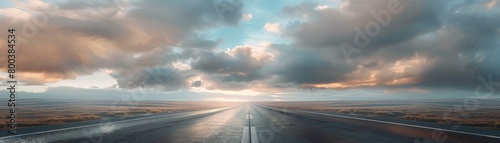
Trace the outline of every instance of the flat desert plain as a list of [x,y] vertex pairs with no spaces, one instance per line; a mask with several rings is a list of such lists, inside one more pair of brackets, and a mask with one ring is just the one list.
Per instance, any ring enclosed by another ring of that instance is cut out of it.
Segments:
[[[26,128],[45,125],[63,124],[67,123],[94,120],[106,118],[113,118],[128,117],[138,115],[145,115],[161,113],[167,113],[189,111],[208,109],[219,108],[240,104],[242,103],[220,102],[194,102],[172,101],[149,101],[127,102],[117,102],[110,100],[65,100],[43,99],[23,99],[16,103],[16,112],[17,128]],[[3,119],[0,125],[1,130],[5,130],[9,129],[8,125],[7,114],[0,114],[0,118]],[[8,112],[7,106],[1,106],[0,111]]]
[[382,118],[392,118],[404,120],[411,120],[425,122],[430,122],[440,124],[457,125],[496,130],[500,130],[500,99],[479,100],[478,102],[470,103],[464,103],[464,99],[434,100],[415,100],[375,101],[343,101],[299,102],[262,102],[257,104],[274,107],[295,110],[305,110],[327,112],[342,114],[357,115],[364,115],[369,117]]

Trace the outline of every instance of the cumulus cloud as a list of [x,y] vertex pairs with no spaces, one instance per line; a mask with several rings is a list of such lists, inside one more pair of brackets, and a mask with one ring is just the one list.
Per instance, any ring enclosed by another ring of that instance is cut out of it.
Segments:
[[193,62],[191,66],[195,69],[211,75],[218,81],[223,82],[249,82],[261,79],[265,77],[261,70],[266,63],[269,63],[272,59],[272,55],[268,53],[264,53],[260,52],[255,47],[237,46],[239,47],[215,54],[208,52],[203,53],[196,62]]
[[250,21],[253,17],[253,15],[248,13],[246,13],[243,15],[243,19],[246,21]]
[[[388,87],[397,86],[419,86],[434,87],[438,86],[459,87],[473,87],[478,83],[476,76],[491,73],[498,73],[498,57],[492,55],[500,50],[493,48],[499,46],[498,42],[493,42],[499,40],[497,30],[500,22],[489,17],[499,14],[497,10],[486,10],[490,5],[491,1],[478,1],[470,2],[454,1],[446,4],[439,1],[398,1],[394,0],[371,2],[351,1],[347,0],[343,7],[335,9],[325,9],[314,11],[319,5],[308,3],[283,8],[284,13],[293,16],[299,16],[303,14],[311,15],[310,19],[299,23],[283,33],[295,41],[290,47],[299,49],[296,56],[288,56],[289,65],[283,68],[289,67],[294,72],[281,72],[277,74],[287,81],[291,81],[300,85],[321,88],[344,88],[382,86]],[[472,64],[481,69],[479,73],[471,73],[467,65]],[[345,52],[346,45],[352,45],[355,49],[350,54]],[[391,5],[402,10],[398,13],[391,13]],[[307,58],[308,51],[314,55]],[[349,63],[347,58],[353,59]]]
[[329,6],[321,5],[323,6],[318,6],[314,9],[317,10],[324,10],[330,8]]
[[[213,49],[221,41],[215,40],[207,40],[195,33],[222,26],[236,26],[243,17],[242,9],[244,4],[240,1],[216,1],[212,0],[196,2],[192,1],[129,1],[120,0],[114,1],[77,1],[71,0],[62,2],[40,1],[17,1],[13,7],[0,9],[1,19],[6,22],[0,27],[4,29],[11,28],[5,26],[16,26],[18,37],[19,57],[17,61],[20,80],[29,84],[41,84],[58,81],[64,79],[72,79],[80,75],[87,75],[104,68],[115,69],[128,69],[137,70],[142,67],[168,66],[169,61],[164,56],[174,47]],[[230,3],[229,10],[222,9],[216,5]],[[6,41],[1,39],[0,43],[6,46]],[[137,55],[150,54],[136,59]],[[5,63],[1,63],[0,67],[6,67]],[[7,51],[3,45],[0,50]],[[2,39],[6,39],[5,35],[1,35]]]
[[[301,3],[283,7],[280,14],[284,14],[287,18],[274,20],[277,23],[261,23],[256,30],[287,40],[273,41],[265,46],[246,45],[231,47],[223,47],[225,39],[207,36],[203,32],[226,26],[237,27],[242,20],[252,20],[254,15],[245,12],[243,1],[217,1],[213,0],[199,1],[127,1],[123,0],[107,1],[82,1],[71,0],[58,3],[39,1],[18,1],[14,7],[0,9],[0,20],[7,22],[0,27],[7,30],[7,25],[18,25],[19,39],[18,59],[19,79],[29,84],[43,84],[90,74],[106,68],[121,88],[156,87],[165,90],[187,89],[216,90],[234,90],[254,92],[278,92],[292,88],[310,89],[369,88],[375,87],[394,88],[396,92],[405,87],[413,87],[419,91],[425,90],[419,87],[432,88],[442,87],[463,89],[477,85],[477,75],[492,76],[492,80],[500,79],[499,55],[500,37],[499,6],[495,0],[472,1],[398,0],[366,1],[344,0],[340,6],[327,5],[320,3]],[[6,45],[5,35],[0,35],[0,44]],[[43,14],[47,14],[47,22],[43,21]],[[5,62],[0,62],[0,67],[6,67]],[[25,30],[29,23],[33,29]],[[0,47],[4,52],[7,47]]]
[[279,33],[280,31],[280,25],[277,23],[267,23],[264,25],[264,29],[268,32],[275,33]]
[[182,72],[175,69],[164,67],[160,67],[158,68],[146,68],[132,71],[130,70],[126,70],[114,73],[112,75],[117,81],[119,87],[124,88],[148,87],[155,87],[161,90],[176,90],[184,88],[189,86],[189,82],[185,81],[190,77],[195,75],[189,72]]

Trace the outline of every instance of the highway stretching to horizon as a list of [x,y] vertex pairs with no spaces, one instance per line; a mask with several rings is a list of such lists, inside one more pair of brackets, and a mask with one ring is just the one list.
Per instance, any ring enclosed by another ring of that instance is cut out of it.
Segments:
[[[252,103],[216,109],[151,115],[147,116],[130,118],[121,120],[95,121],[63,125],[46,126],[23,129],[19,129],[18,135],[10,136],[5,133],[0,134],[0,142],[67,142],[71,143],[120,142],[197,142],[232,143],[239,142],[243,143],[272,142],[294,143],[319,142],[368,142],[379,143],[402,142],[421,142],[442,139],[443,142],[500,142],[500,136],[496,134],[481,133],[465,131],[457,131],[429,126],[370,119],[317,112],[280,109],[268,107]],[[438,139],[435,138],[436,130],[441,133]]]

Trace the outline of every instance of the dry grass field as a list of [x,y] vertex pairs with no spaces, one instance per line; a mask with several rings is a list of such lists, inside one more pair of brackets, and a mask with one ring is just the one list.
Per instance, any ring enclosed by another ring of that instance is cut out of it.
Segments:
[[393,118],[426,122],[431,122],[441,124],[468,126],[473,127],[497,130],[500,130],[500,100],[496,99],[484,101],[479,101],[476,108],[472,108],[475,110],[465,110],[463,100],[454,99],[456,100],[438,100],[402,101],[340,101],[318,102],[264,102],[259,104],[275,107],[299,110],[307,110],[338,113],[356,115],[365,115],[370,117]]
[[[72,101],[40,99],[24,99],[17,103],[16,104],[16,112],[17,128],[25,128],[37,126],[59,124],[108,118],[125,117],[137,115],[141,115],[161,113],[189,111],[225,107],[238,104],[239,103],[221,102],[214,103],[212,102],[180,102],[158,101],[145,101],[121,103],[113,103],[113,101],[92,101],[88,100],[84,101],[79,100]],[[3,130],[8,129],[7,124],[8,122],[6,118],[7,114],[0,114],[0,118],[5,119],[0,124],[0,128]],[[7,106],[1,106],[0,111],[8,112]]]

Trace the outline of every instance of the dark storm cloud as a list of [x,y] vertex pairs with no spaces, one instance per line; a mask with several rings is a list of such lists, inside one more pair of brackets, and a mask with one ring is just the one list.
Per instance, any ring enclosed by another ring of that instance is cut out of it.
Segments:
[[290,82],[298,84],[304,84],[329,83],[333,81],[341,81],[345,79],[344,75],[338,73],[345,73],[351,71],[356,66],[347,64],[344,60],[336,60],[329,50],[314,50],[295,48],[289,47],[285,45],[273,45],[272,47],[276,49],[281,55],[277,61],[271,65],[266,68],[274,74],[279,75],[282,82]]
[[[500,35],[499,31],[500,27],[500,20],[497,18],[500,14],[499,5],[494,1],[485,1],[455,1],[446,6],[442,17],[443,25],[446,26],[449,33],[447,40],[456,42],[450,47],[452,50],[446,52],[453,54],[446,58],[442,58],[441,62],[425,74],[422,78],[429,81],[438,82],[445,84],[461,83],[475,81],[476,84],[478,75],[487,78],[490,74],[495,82],[500,78],[500,66],[498,66],[500,62],[500,57],[497,56],[500,54]],[[472,80],[461,80],[468,76]],[[436,55],[438,58],[440,55]]]
[[221,40],[208,40],[202,37],[197,35],[198,36],[193,36],[189,38],[188,38],[179,45],[179,47],[186,48],[197,48],[201,49],[212,50],[218,46],[221,42]]
[[191,86],[196,87],[201,87],[203,84],[203,82],[198,80],[193,82],[192,81]]
[[[485,71],[492,73],[499,73],[499,57],[494,55],[499,53],[499,26],[500,22],[497,18],[500,14],[496,4],[492,8],[488,4],[493,1],[476,1],[472,2],[452,1],[447,2],[437,1],[400,1],[403,10],[399,13],[391,15],[391,19],[385,27],[373,14],[382,13],[383,10],[388,11],[388,5],[392,1],[354,1],[346,0],[344,8],[313,10],[316,6],[310,3],[287,7],[283,9],[283,13],[293,16],[301,16],[305,14],[311,16],[304,22],[292,22],[284,33],[295,42],[286,51],[292,55],[287,54],[281,67],[282,71],[275,73],[285,81],[306,85],[310,84],[335,83],[351,86],[401,86],[414,85],[430,87],[434,86],[471,87],[477,84],[476,77],[478,73],[471,72],[466,65],[472,65],[481,71],[480,75],[487,75]],[[357,47],[360,51],[349,56],[354,61],[347,64],[346,55],[342,53],[340,43],[355,45],[355,37],[358,29],[370,40],[365,48]],[[380,27],[380,33],[373,36],[367,35],[366,26],[376,21]],[[302,52],[292,52],[294,48],[302,49]]]
[[259,57],[253,57],[252,54],[255,54],[251,47],[237,47],[227,52],[222,52],[215,54],[208,52],[203,53],[196,62],[193,62],[191,66],[195,69],[215,76],[215,78],[223,82],[229,82],[233,81],[240,82],[248,82],[261,79],[264,77],[261,72],[261,68],[270,60],[270,57],[263,55]]
[[[368,48],[369,49],[374,49],[381,46],[404,41],[420,34],[434,30],[440,26],[438,18],[440,10],[441,2],[435,1],[402,1],[396,0],[400,3],[397,8],[399,10],[396,14],[390,13],[388,3],[392,0],[376,1],[364,1],[346,0],[345,3],[349,4],[341,9],[326,9],[319,11],[315,11],[312,9],[308,11],[303,9],[310,8],[315,8],[309,2],[298,6],[284,8],[283,12],[286,14],[299,15],[297,9],[301,9],[306,14],[310,15],[310,20],[302,23],[294,29],[290,30],[287,34],[295,41],[298,46],[313,48],[325,48],[338,47],[341,42],[352,44],[353,38],[357,33],[355,29],[359,29],[361,32],[365,33],[367,25],[371,22],[377,22],[376,15],[385,21],[390,21],[385,25],[379,24],[381,28],[380,33],[373,37]],[[389,12],[390,20],[386,20],[384,12]],[[294,9],[294,11],[289,9]]]
[[124,88],[149,87],[156,87],[161,90],[177,90],[189,86],[189,82],[186,81],[186,79],[194,75],[193,73],[180,71],[176,69],[170,68],[163,67],[159,68],[144,68],[137,70],[132,71],[130,70],[126,70],[111,74],[117,81],[119,87]]

